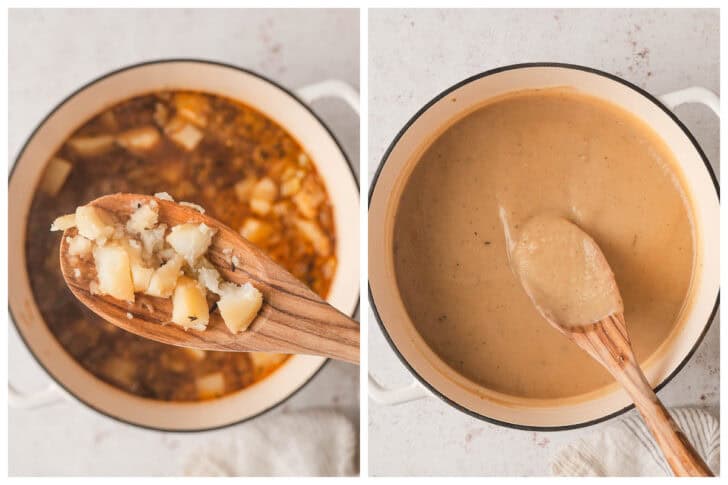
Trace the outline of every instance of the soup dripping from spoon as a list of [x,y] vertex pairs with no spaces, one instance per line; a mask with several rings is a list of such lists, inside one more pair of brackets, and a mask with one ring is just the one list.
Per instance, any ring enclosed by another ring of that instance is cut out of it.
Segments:
[[[98,274],[96,260],[75,258],[68,253],[79,231],[75,224],[65,229],[60,245],[60,263],[63,276],[69,288],[79,301],[101,317],[120,328],[149,339],[178,346],[207,350],[246,351],[317,355],[355,363],[359,363],[359,324],[333,307],[235,231],[190,205],[183,205],[156,197],[136,194],[115,194],[98,198],[85,206],[100,210],[117,221],[126,221],[139,207],[150,206],[155,208],[160,227],[172,228],[171,235],[176,226],[197,226],[209,231],[211,235],[205,255],[207,263],[229,288],[262,293],[262,305],[259,300],[254,318],[242,331],[231,331],[229,322],[218,305],[224,296],[217,302],[210,302],[210,293],[187,306],[195,311],[195,317],[201,311],[209,320],[200,329],[193,325],[183,327],[173,323],[177,293],[171,299],[133,292],[126,301],[94,290]],[[183,275],[177,281],[185,280],[181,299],[194,290],[197,282]],[[231,305],[235,311],[247,302],[238,300]],[[124,246],[114,241],[114,247]]]
[[654,392],[640,368],[632,349],[624,317],[623,303],[614,274],[596,241],[574,223],[555,215],[537,215],[528,220],[515,231],[510,228],[505,210],[501,207],[500,214],[505,231],[509,261],[512,269],[539,313],[555,328],[575,343],[610,372],[631,398],[664,455],[674,474],[678,476],[712,476],[712,472],[686,438]]

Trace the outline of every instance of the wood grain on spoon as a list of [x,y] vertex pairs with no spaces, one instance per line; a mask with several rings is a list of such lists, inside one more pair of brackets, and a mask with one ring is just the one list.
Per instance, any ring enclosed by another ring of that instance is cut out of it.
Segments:
[[563,330],[566,335],[609,371],[628,393],[664,455],[669,466],[676,476],[714,476],[710,469],[690,443],[658,398],[640,368],[631,346],[623,314],[618,313],[609,316],[592,325],[574,327]]
[[597,243],[576,225],[560,217],[548,215],[537,216],[526,222],[517,234],[511,234],[506,215],[502,213],[511,264],[526,292],[543,317],[553,326],[584,350],[610,372],[628,393],[663,453],[673,473],[678,476],[712,476],[712,472],[689,442],[660,401],[646,379],[633,352],[623,314],[623,304],[613,272]]
[[[104,295],[92,294],[88,287],[95,277],[95,267],[91,260],[72,265],[67,256],[68,245],[66,237],[77,235],[76,228],[67,229],[61,239],[60,262],[64,278],[71,291],[84,305],[109,322],[123,329],[149,339],[173,345],[208,350],[233,351],[252,351],[317,355],[355,363],[359,363],[359,324],[333,307],[235,231],[216,220],[191,208],[150,196],[131,194],[116,194],[98,198],[88,204],[114,213],[120,220],[126,220],[134,210],[134,202],[147,203],[154,199],[159,207],[159,222],[171,226],[187,223],[203,223],[218,230],[206,255],[224,280],[239,284],[250,282],[263,294],[263,305],[257,317],[245,332],[234,334],[229,331],[218,312],[211,312],[209,325],[205,331],[185,330],[171,322],[172,300],[136,294],[134,303],[129,303]],[[231,261],[231,255],[237,256],[235,266]],[[80,268],[80,277],[76,276],[76,268]]]

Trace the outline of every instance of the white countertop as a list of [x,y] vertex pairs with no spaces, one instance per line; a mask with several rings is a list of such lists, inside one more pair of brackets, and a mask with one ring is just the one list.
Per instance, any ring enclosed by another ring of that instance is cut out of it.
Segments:
[[[84,83],[118,67],[147,60],[168,57],[204,58],[230,63],[255,70],[292,89],[329,78],[339,78],[359,89],[359,18],[357,10],[302,11],[240,10],[53,11],[11,10],[9,16],[9,156],[12,161],[38,122],[62,99]],[[180,434],[149,431],[115,422],[74,401],[32,411],[8,409],[9,475],[179,475],[187,455],[211,440],[219,441],[247,424],[205,433]],[[283,405],[260,419],[265,419],[274,413],[320,407],[340,410],[359,427],[359,368],[331,361],[311,383]],[[359,120],[347,107],[335,101],[323,100],[314,107],[338,137],[358,173],[359,159]],[[40,389],[49,381],[44,371],[35,363],[11,325],[9,335],[9,381],[22,390]]]
[[[658,95],[695,84],[719,92],[719,11],[521,10],[444,11],[440,10],[374,10],[369,12],[369,175],[371,179],[387,146],[406,121],[423,105],[446,88],[471,75],[503,65],[537,61],[565,62],[585,65],[612,72]],[[386,408],[369,401],[369,471],[371,475],[549,475],[549,458],[561,446],[594,429],[544,433],[514,430],[485,423],[460,413],[435,397]],[[658,394],[668,406],[702,406],[719,416],[719,328],[717,317],[695,355],[677,377]],[[369,370],[385,386],[400,386],[412,379],[386,342],[371,312],[369,312]],[[676,112],[699,141],[717,173],[719,158],[719,123],[712,113],[700,106],[684,106]]]

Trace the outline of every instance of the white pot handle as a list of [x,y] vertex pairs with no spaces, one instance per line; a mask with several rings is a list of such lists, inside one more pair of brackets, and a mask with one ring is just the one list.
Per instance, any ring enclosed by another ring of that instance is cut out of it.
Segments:
[[358,115],[360,114],[359,105],[359,93],[350,85],[340,80],[330,79],[303,87],[296,90],[296,95],[308,104],[313,102],[318,99],[330,97],[340,99],[346,103]]
[[430,392],[416,380],[412,380],[411,384],[398,388],[386,388],[381,385],[369,373],[369,397],[378,404],[387,405],[395,405],[417,400],[432,396]]
[[713,92],[705,88],[697,86],[693,86],[666,94],[659,97],[660,101],[664,104],[671,110],[683,104],[690,103],[699,103],[705,105],[714,112],[716,116],[720,117],[720,98]]
[[[348,104],[353,111],[358,115],[360,114],[359,105],[359,95],[355,89],[345,82],[338,80],[327,80],[297,89],[295,94],[304,101],[309,104],[318,99],[329,97],[339,98]],[[369,374],[369,397],[377,403],[385,405],[391,405],[403,403],[427,397],[431,395],[424,387],[414,380],[408,385],[401,388],[388,389],[381,385]]]
[[42,390],[23,393],[19,391],[10,383],[8,385],[8,403],[10,407],[21,409],[33,409],[52,405],[66,400],[67,394],[56,383],[50,383]]

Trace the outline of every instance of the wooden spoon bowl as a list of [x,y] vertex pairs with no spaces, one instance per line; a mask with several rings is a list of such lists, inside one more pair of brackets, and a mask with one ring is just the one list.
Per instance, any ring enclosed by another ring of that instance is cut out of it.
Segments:
[[[68,286],[77,299],[102,318],[125,330],[149,339],[172,345],[208,350],[229,351],[255,351],[281,353],[318,355],[353,363],[359,363],[359,324],[333,307],[235,231],[216,220],[192,208],[150,196],[131,194],[115,194],[98,198],[88,204],[112,212],[121,220],[126,220],[136,208],[137,203],[157,202],[159,209],[159,222],[172,226],[185,223],[203,223],[217,230],[206,256],[219,272],[223,279],[237,284],[252,283],[263,295],[263,305],[258,315],[246,331],[234,335],[229,331],[218,312],[212,311],[206,331],[186,330],[171,323],[172,300],[137,294],[132,304],[111,297],[91,293],[88,286],[97,277],[93,261],[82,261],[78,264],[72,264],[67,255],[68,245],[66,237],[77,235],[76,227],[66,230],[61,240],[60,251],[61,270]],[[232,264],[231,255],[237,256],[237,264]]]
[[660,448],[673,472],[679,476],[711,476],[711,471],[689,442],[661,403],[642,372],[633,352],[623,314],[623,303],[614,274],[598,244],[578,226],[559,216],[544,214],[535,216],[520,227],[518,238],[512,239],[505,211],[501,211],[511,264],[527,294],[540,314],[555,328],[569,338],[609,371],[630,396]]

